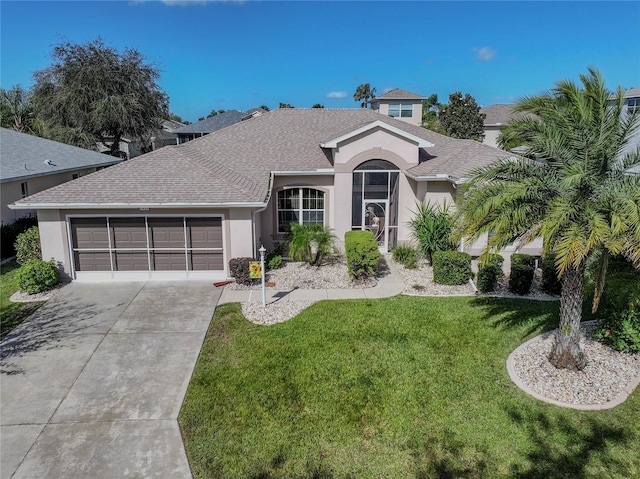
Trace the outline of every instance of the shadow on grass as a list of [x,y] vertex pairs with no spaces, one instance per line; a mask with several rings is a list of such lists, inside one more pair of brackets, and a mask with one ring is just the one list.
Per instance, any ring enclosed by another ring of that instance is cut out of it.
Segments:
[[522,299],[518,299],[494,297],[475,297],[470,304],[480,312],[479,319],[493,322],[495,327],[523,328],[523,339],[534,334],[557,328],[559,321],[559,302],[546,302]]
[[444,431],[426,438],[423,448],[415,450],[412,455],[417,465],[416,479],[424,479],[437,478],[441,479],[458,478],[480,478],[489,477],[487,470],[489,463],[486,448],[471,446],[457,439],[452,431]]
[[553,416],[540,412],[524,411],[511,408],[506,411],[512,421],[528,434],[532,447],[526,456],[528,463],[525,467],[512,466],[511,477],[522,479],[553,479],[586,477],[590,469],[597,465],[599,469],[610,472],[612,477],[631,477],[632,471],[628,470],[623,463],[612,456],[610,447],[625,448],[626,443],[633,439],[635,433],[627,427],[619,427],[608,425],[602,420],[586,414],[576,422],[581,427],[576,427],[562,415]]

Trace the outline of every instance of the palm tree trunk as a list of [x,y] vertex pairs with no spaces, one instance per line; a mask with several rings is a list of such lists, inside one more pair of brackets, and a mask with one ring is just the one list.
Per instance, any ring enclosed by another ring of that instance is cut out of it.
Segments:
[[555,343],[548,360],[557,368],[564,368],[574,370],[582,370],[588,364],[580,347],[579,340],[580,322],[582,314],[582,305],[584,286],[585,263],[579,266],[566,269],[561,279],[560,324],[555,337]]

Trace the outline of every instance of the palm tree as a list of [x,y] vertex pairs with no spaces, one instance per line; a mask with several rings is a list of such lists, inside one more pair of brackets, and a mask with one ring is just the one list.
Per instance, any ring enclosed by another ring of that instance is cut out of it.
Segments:
[[364,83],[359,85],[356,90],[353,96],[355,102],[361,101],[361,107],[366,108],[368,103],[371,98],[372,101],[375,97],[376,89],[371,87],[369,83]]
[[557,273],[561,282],[560,323],[549,359],[557,368],[582,369],[587,365],[579,344],[579,335],[586,264],[591,256],[600,255],[600,273],[596,288],[602,290],[609,254],[621,255],[631,260],[640,269],[640,176],[627,174],[627,169],[640,163],[640,147],[629,149],[629,139],[638,127],[638,114],[623,114],[624,101],[622,87],[613,95],[605,87],[603,78],[596,69],[590,68],[588,74],[580,76],[582,87],[568,80],[559,81],[552,90],[540,96],[525,98],[514,107],[520,115],[510,126],[506,140],[517,139],[528,148],[527,156],[535,159],[513,158],[476,171],[465,186],[458,207],[459,219],[458,236],[473,240],[491,231],[486,251],[496,251],[511,243],[523,244],[541,236],[544,241],[544,254],[554,254]]

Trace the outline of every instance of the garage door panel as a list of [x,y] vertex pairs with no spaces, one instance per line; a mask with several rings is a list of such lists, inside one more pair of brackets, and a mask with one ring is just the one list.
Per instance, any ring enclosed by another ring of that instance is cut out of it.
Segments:
[[75,253],[74,257],[76,271],[109,271],[112,269],[108,252],[89,252],[81,251]]
[[150,233],[151,248],[184,248],[184,222],[182,218],[150,218],[148,222]]
[[224,270],[224,261],[222,252],[190,252],[190,269],[195,271],[214,270]]
[[109,240],[106,225],[106,218],[76,218],[71,221],[71,226],[73,241],[73,247],[80,249],[88,249],[109,248]]
[[187,225],[190,242],[190,247],[195,248],[223,248],[222,237],[222,222],[220,218],[189,218],[187,221]]
[[160,271],[184,271],[186,267],[185,251],[180,252],[155,252],[152,254],[153,270]]
[[142,248],[146,249],[147,245],[147,238],[145,222],[144,218],[115,218],[110,220],[110,224],[113,237],[113,248]]
[[148,257],[146,252],[117,252],[113,255],[115,256],[114,265],[116,271],[149,271]]

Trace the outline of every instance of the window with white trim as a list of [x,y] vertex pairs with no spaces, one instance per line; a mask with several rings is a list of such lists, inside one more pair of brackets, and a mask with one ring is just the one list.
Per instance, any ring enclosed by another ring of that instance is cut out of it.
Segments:
[[290,230],[289,223],[310,224],[317,224],[324,225],[324,192],[310,188],[291,188],[282,190],[277,193],[277,218],[278,224],[277,229],[278,233],[286,233]]
[[627,113],[631,115],[632,114],[637,111],[640,110],[640,98],[631,98],[626,101],[627,105]]
[[22,182],[21,185],[21,192],[22,198],[27,198],[25,197],[29,196],[28,190],[28,186],[27,182]]
[[388,109],[388,115],[392,117],[412,117],[413,105],[409,103],[391,102],[393,103],[389,103]]

